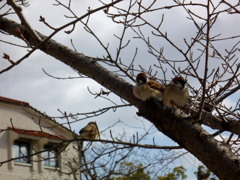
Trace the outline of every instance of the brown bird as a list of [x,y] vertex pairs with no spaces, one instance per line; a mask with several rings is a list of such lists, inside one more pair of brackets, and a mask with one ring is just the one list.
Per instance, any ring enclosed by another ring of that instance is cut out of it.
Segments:
[[165,107],[167,107],[180,108],[180,109],[184,108],[188,100],[189,95],[189,91],[187,87],[186,88],[186,83],[187,81],[183,78],[179,76],[177,76],[165,87],[163,97],[163,103]]
[[149,100],[149,99],[153,98],[159,101],[162,101],[163,91],[163,86],[159,83],[156,81],[152,79],[149,79],[146,73],[142,72],[143,73],[139,73],[136,78],[136,84],[133,88],[133,93],[135,97],[142,100],[143,101]]
[[86,126],[79,131],[80,136],[81,138],[93,140],[101,138],[100,137],[100,135],[98,127],[96,123],[97,122],[89,122]]

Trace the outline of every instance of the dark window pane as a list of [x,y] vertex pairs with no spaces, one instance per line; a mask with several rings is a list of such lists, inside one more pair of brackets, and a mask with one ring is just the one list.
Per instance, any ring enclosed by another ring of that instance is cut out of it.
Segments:
[[[44,149],[48,151],[44,151],[46,152],[43,152],[44,164],[46,166],[54,167],[58,167],[58,163],[57,152],[55,149],[52,149],[51,148],[53,147],[49,146],[45,146]],[[51,149],[50,151],[47,149]]]
[[[30,163],[30,159],[29,157],[25,157],[30,155],[30,147],[29,143],[19,141],[15,141],[13,147],[13,157],[16,158],[18,158],[18,159],[15,160],[15,162],[28,163]],[[22,157],[24,158],[20,158],[18,157]]]

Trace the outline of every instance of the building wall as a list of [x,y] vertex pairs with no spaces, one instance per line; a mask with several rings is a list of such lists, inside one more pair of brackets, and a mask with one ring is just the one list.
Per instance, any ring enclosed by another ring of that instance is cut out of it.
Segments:
[[[43,146],[50,143],[55,144],[62,142],[61,140],[51,139],[48,138],[31,136],[17,133],[6,129],[13,126],[13,127],[17,129],[31,130],[42,131],[54,135],[63,137],[67,139],[73,139],[71,132],[48,119],[44,118],[41,113],[37,113],[35,110],[30,107],[23,106],[6,103],[0,103],[0,129],[4,130],[0,134],[0,162],[7,161],[13,157],[12,147],[15,140],[20,138],[22,139],[26,139],[30,142],[31,146],[31,153],[35,153],[37,151],[42,150]],[[59,155],[60,160],[60,164],[59,168],[47,167],[43,165],[42,159],[39,155],[35,155],[31,157],[31,163],[27,164],[19,163],[12,161],[4,163],[0,167],[0,179],[7,180],[25,180],[42,179],[55,180],[53,179],[62,180],[67,180],[74,179],[72,175],[69,170],[71,166],[76,166],[78,163],[78,151],[73,148],[78,146],[75,141],[67,146],[65,151],[61,152]],[[81,175],[77,175],[78,178]]]

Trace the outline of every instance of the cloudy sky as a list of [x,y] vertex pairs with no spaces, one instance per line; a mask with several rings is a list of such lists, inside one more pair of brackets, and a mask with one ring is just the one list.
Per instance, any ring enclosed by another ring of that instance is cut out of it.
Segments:
[[[44,73],[42,69],[53,76],[60,77],[78,77],[77,73],[57,60],[37,50],[35,53],[19,65],[11,70],[0,75],[0,96],[3,96],[28,102],[34,107],[50,116],[60,116],[58,109],[71,113],[78,113],[90,112],[106,106],[112,106],[112,103],[102,98],[97,98],[89,93],[88,88],[95,93],[100,92],[101,88],[108,91],[97,83],[90,79],[84,78],[79,79],[63,80],[55,79],[48,76]],[[167,145],[175,143],[160,133],[147,121],[136,116],[137,109],[133,107],[126,108],[118,109],[116,112],[110,111],[103,115],[92,119],[78,122],[73,124],[73,129],[77,132],[89,121],[97,121],[100,129],[104,129],[113,124],[120,119],[124,124],[114,128],[120,133],[125,131],[130,136],[137,131],[141,131],[151,128],[152,136],[158,137],[160,145]],[[22,9],[26,18],[36,30],[48,36],[52,31],[39,21],[39,17],[43,16],[50,25],[58,27],[70,21],[63,15],[70,15],[63,7],[51,5],[56,1],[43,0],[41,1],[30,1],[30,6]],[[189,20],[186,20],[186,12],[182,9],[173,9],[145,16],[154,23],[159,23],[163,13],[165,13],[165,20],[162,27],[175,42],[184,49],[183,40],[184,37],[188,40],[195,34],[197,30]],[[63,32],[58,33],[53,39],[72,48],[70,39],[72,39],[75,47],[80,52],[88,56],[97,57],[101,57],[106,54],[103,49],[96,40],[84,30],[79,23],[74,32],[68,35]],[[112,23],[110,19],[106,18],[103,11],[92,16],[90,20],[90,26],[105,44],[110,43],[109,49],[112,53],[116,52],[118,42],[113,34],[120,35],[122,29],[120,25]],[[135,48],[139,48],[136,62],[136,67],[140,65],[146,68],[151,65],[157,62],[154,57],[148,54],[146,46],[138,39],[132,38],[128,49],[121,56],[127,63],[133,57]],[[221,16],[219,22],[216,23],[213,34],[218,34],[219,29],[226,36],[230,34],[237,35],[240,28],[237,20],[238,16],[232,15],[231,18],[228,16]],[[147,27],[143,31],[149,36],[153,45],[159,48],[164,47],[166,55],[174,59],[178,59],[179,57],[170,46],[159,38],[151,37],[151,28]],[[11,59],[18,60],[26,53],[26,49],[17,48],[0,42],[0,52],[1,56],[5,53],[10,55]],[[82,0],[81,2],[75,0],[72,7],[78,16],[83,15],[86,11],[88,7],[95,8],[101,5],[95,1]],[[0,34],[0,39],[7,40],[13,40],[18,44],[25,44],[11,37]],[[233,104],[235,98],[240,96],[239,91],[225,102],[229,105]],[[120,104],[120,98],[111,93],[108,98]],[[6,60],[1,59],[0,63],[0,67],[3,68],[9,65]],[[193,8],[200,15],[205,16],[204,10]],[[133,36],[133,33],[129,31],[125,41]],[[224,49],[227,44],[219,44],[218,47]],[[138,127],[129,133],[128,127]],[[10,17],[19,22],[15,15],[8,16]],[[190,85],[195,83],[194,79],[189,79]],[[63,124],[63,119],[58,121]],[[126,1],[120,5],[126,5]],[[169,76],[168,80],[173,78]]]

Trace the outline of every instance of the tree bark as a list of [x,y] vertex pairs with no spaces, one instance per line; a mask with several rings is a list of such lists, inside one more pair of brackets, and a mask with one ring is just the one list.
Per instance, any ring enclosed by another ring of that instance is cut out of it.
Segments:
[[[92,59],[94,58],[87,57],[68,48],[53,40],[50,40],[38,46],[40,50],[73,68],[79,72],[93,79],[109,90],[138,108],[141,115],[150,121],[161,131],[166,135],[171,138],[184,148],[190,152],[201,161],[213,172],[221,179],[228,180],[233,180],[240,179],[240,160],[231,151],[231,149],[217,141],[197,123],[195,122],[194,117],[184,118],[179,118],[175,117],[161,108],[154,105],[154,103],[148,102],[143,102],[137,99],[133,96],[132,89],[133,86],[117,76]],[[0,18],[0,29],[3,31],[22,39],[21,35],[15,29],[19,29],[30,44],[35,45],[31,37],[23,26],[13,21],[4,18]],[[38,34],[43,40],[47,37],[39,33]],[[206,116],[202,117],[206,118]]]

